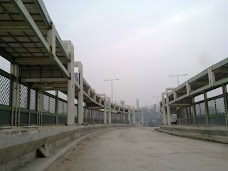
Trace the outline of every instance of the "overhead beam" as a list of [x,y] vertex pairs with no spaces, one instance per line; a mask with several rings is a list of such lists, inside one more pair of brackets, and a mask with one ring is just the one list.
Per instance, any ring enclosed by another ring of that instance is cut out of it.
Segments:
[[25,57],[27,58],[15,58],[15,61],[16,63],[25,65],[28,64],[33,65],[42,64],[46,65],[45,64],[47,65],[48,64],[55,64],[55,62],[49,58],[42,57],[38,58],[40,57],[30,58]]
[[68,78],[29,78],[27,79],[21,79],[21,82],[26,83],[24,82],[33,83],[34,82],[35,83],[42,82],[46,82],[44,83],[49,82],[67,82],[68,80]]
[[61,88],[65,88],[68,86],[66,84],[62,84],[50,83],[37,83],[39,84],[36,83],[32,85],[32,87],[45,88],[46,87]]
[[[28,31],[32,29],[24,22],[18,21],[7,22],[1,21],[0,30],[0,32],[13,31]],[[39,30],[47,30],[47,28],[45,26],[41,25],[39,26],[38,24]]]
[[14,58],[9,54],[7,52],[0,48],[0,55],[7,60],[12,63],[14,62]]

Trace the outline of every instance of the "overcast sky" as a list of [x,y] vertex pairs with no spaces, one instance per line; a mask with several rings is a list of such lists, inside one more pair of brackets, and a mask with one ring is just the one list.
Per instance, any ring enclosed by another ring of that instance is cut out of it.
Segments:
[[110,82],[104,82],[104,79],[115,78],[121,79],[114,83],[114,100],[118,101],[125,100],[126,104],[134,105],[137,97],[140,101],[140,106],[150,105],[156,102],[156,98],[151,96],[158,96],[164,91],[166,87],[173,87],[177,86],[177,80],[168,76],[172,74],[189,74],[185,77],[179,79],[182,82],[192,77],[213,64],[227,57],[228,51],[228,26],[227,22],[228,14],[228,0],[125,0],[68,0],[62,1],[44,0],[49,13],[60,35],[63,40],[71,40],[75,48],[75,60],[83,61],[84,67],[84,77],[95,90],[99,93],[105,93],[110,97]]

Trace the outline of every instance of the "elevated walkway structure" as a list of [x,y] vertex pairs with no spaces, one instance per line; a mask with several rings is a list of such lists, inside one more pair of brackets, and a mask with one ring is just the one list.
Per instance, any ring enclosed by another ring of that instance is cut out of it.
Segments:
[[[162,99],[160,103],[162,114],[163,112],[163,119],[164,125],[171,125],[171,114],[177,114],[177,124],[203,124],[228,125],[228,103],[227,99],[228,67],[228,58],[225,59],[217,63],[206,69],[197,75],[185,82],[176,88],[167,88],[165,92],[162,93]],[[211,95],[215,89],[218,89],[211,97]],[[198,100],[198,97],[202,97],[202,100]]]
[[[133,123],[133,115],[132,108],[128,106],[124,106],[111,103],[105,95],[99,95],[88,83],[83,76],[83,65],[80,61],[75,62],[74,51],[74,47],[71,41],[63,41],[57,31],[53,22],[50,17],[42,0],[0,0],[0,55],[11,63],[11,71],[8,73],[0,69],[0,109],[1,113],[0,118],[0,125],[13,125],[11,126],[38,124],[36,125],[51,124],[61,124],[74,125],[75,123],[82,124],[85,122],[107,123],[112,124],[112,114],[116,113],[116,123]],[[67,101],[59,97],[59,91],[67,95]],[[55,96],[46,92],[51,90],[55,92]],[[74,73],[74,67],[78,67],[78,73]]]

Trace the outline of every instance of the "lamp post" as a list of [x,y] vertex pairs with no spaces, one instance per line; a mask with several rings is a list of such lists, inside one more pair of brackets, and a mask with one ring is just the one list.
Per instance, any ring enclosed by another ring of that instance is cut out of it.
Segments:
[[181,74],[179,75],[171,75],[168,77],[176,77],[177,79],[178,87],[179,85],[179,77],[182,76],[187,76],[189,74]]
[[111,100],[113,103],[113,81],[120,80],[118,79],[106,79],[103,81],[110,81],[111,83]]

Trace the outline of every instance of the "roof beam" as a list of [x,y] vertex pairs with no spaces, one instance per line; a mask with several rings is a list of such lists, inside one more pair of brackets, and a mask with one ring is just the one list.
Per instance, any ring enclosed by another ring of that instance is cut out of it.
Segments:
[[[15,21],[9,22],[5,22],[1,21],[0,30],[0,32],[5,31],[3,32],[8,31],[27,31],[31,30],[29,26],[24,22],[19,21],[13,22]],[[41,25],[42,26],[38,26],[40,30],[44,30],[48,29],[46,27]]]
[[7,60],[12,63],[13,61],[14,63],[14,58],[9,54],[7,52],[0,48],[0,55]]
[[68,80],[68,78],[30,78],[26,79],[21,79],[21,82],[35,83],[42,82],[48,83],[55,82],[67,82]]
[[58,58],[55,54],[52,54],[50,47],[40,31],[38,27],[30,15],[26,8],[21,0],[11,0],[11,1],[17,9],[20,14],[22,15],[26,22],[32,30],[40,42],[45,48],[45,50],[48,52],[50,59],[51,57],[60,68],[67,77],[70,78],[70,74],[69,73],[65,67]]

